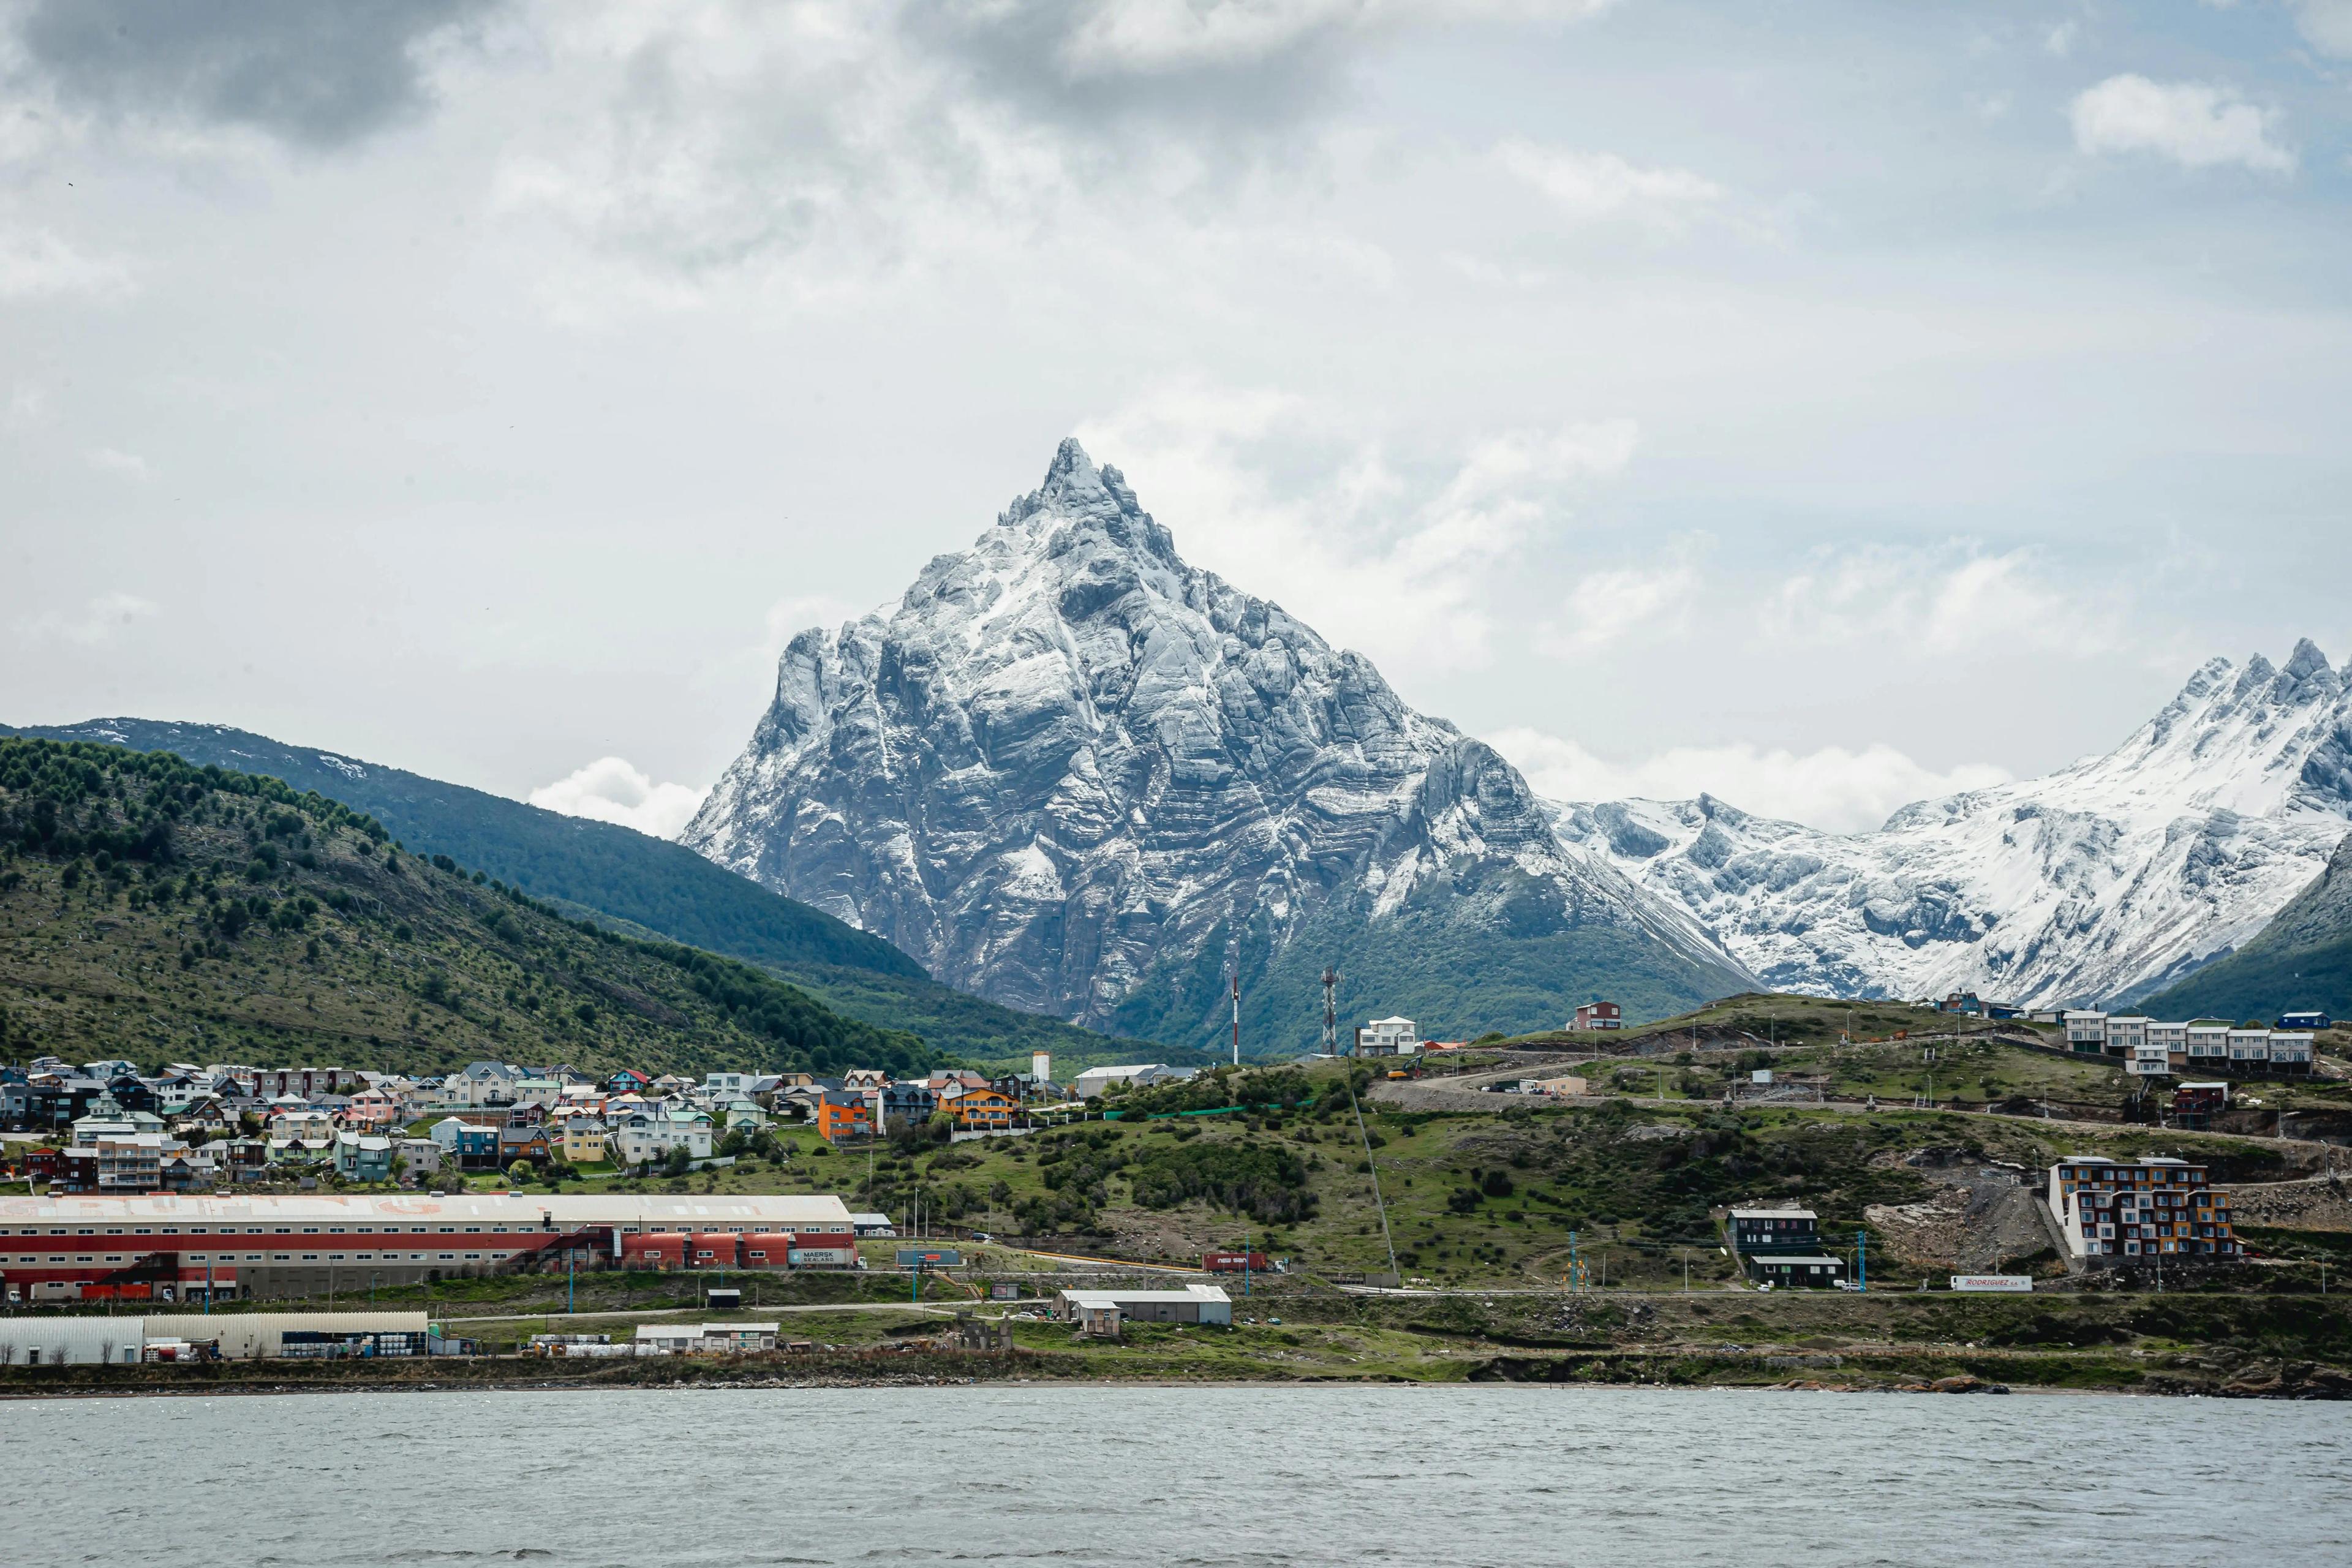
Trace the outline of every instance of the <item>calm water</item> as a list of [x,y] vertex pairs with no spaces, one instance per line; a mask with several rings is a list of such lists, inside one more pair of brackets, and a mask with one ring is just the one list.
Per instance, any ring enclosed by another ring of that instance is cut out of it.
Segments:
[[711,1564],[880,1563],[1570,1564],[2085,1563],[2276,1565],[2352,1563],[2352,1410],[2337,1405],[2055,1397],[1915,1397],[1552,1389],[1011,1389],[397,1394],[0,1404],[0,1562],[16,1568],[91,1563],[347,1565],[529,1561],[644,1568]]

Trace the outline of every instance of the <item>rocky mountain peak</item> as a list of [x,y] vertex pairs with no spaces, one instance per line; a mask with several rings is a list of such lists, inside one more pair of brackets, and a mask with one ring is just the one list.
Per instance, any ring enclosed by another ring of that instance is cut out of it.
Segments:
[[[1430,1027],[1471,1029],[1553,1025],[1570,994],[1610,989],[1640,1011],[1670,1010],[1748,979],[1688,919],[1555,837],[1547,811],[1515,768],[1486,746],[1406,707],[1367,659],[1337,649],[1279,607],[1188,565],[1118,473],[1066,440],[1036,489],[1011,503],[971,549],[932,561],[896,606],[830,633],[803,634],[786,650],[772,707],[683,837],[684,842],[743,874],[888,939],[949,981],[1003,1002],[1158,1039],[1187,1038],[1216,1008],[1219,965],[1240,941],[1245,1010],[1284,1020],[1283,1050],[1311,1045],[1319,1004],[1312,976],[1335,959],[1384,1011],[1445,1005]],[[1528,973],[1479,995],[1464,977],[1499,966]]]

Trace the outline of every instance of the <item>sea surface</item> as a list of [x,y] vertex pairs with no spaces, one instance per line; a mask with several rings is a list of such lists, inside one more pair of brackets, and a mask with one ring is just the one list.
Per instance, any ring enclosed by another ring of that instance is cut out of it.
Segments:
[[1923,1396],[1532,1388],[1081,1388],[997,1385],[921,1389],[404,1393],[0,1403],[0,1564],[214,1565],[457,1564],[513,1561],[637,1568],[777,1563],[1448,1564],[2235,1564],[2352,1563],[2352,1407],[2326,1405],[2080,1396]]

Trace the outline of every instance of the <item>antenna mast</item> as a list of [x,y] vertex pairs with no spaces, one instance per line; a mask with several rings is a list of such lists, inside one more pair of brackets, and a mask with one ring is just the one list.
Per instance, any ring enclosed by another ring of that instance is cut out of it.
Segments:
[[1324,997],[1322,1054],[1327,1057],[1337,1057],[1337,1032],[1335,990],[1339,975],[1334,967],[1328,964],[1321,977]]

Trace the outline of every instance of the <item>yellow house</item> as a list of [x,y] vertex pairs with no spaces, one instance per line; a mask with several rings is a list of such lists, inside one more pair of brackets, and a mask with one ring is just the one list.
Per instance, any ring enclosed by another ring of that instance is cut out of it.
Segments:
[[606,1162],[610,1157],[606,1141],[607,1128],[602,1118],[579,1115],[566,1118],[555,1149],[566,1163],[576,1165]]

